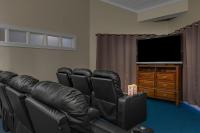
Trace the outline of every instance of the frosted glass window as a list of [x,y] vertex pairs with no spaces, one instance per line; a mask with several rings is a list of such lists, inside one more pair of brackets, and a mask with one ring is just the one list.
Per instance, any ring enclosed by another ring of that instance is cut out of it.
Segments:
[[12,47],[21,47],[40,48],[60,49],[67,50],[72,50],[76,48],[76,40],[75,36],[71,35],[67,35],[56,33],[45,31],[38,30],[34,30],[23,28],[12,26],[1,27],[4,25],[1,25],[0,30],[0,46],[3,45],[3,46],[6,45]]
[[59,41],[58,37],[52,36],[48,36],[47,40],[48,38],[48,46],[51,46],[58,47],[59,43]]
[[34,44],[38,45],[42,45],[43,44],[43,40],[44,36],[42,34],[34,33],[30,33],[30,44],[32,44],[36,45]]
[[26,32],[23,31],[11,30],[9,32],[9,42],[13,42],[26,43]]
[[62,44],[64,48],[73,48],[73,38],[63,38],[62,40]]
[[5,30],[4,29],[0,29],[0,41],[5,41]]

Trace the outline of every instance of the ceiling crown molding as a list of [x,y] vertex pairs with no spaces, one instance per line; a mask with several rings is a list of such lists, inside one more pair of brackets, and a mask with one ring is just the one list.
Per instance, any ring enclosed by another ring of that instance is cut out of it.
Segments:
[[136,13],[138,13],[146,11],[157,8],[168,5],[176,3],[182,1],[188,1],[186,0],[175,0],[163,3],[155,5],[156,6],[151,6],[151,7],[139,10],[136,10],[123,5],[119,4],[115,2],[113,2],[109,0],[99,0],[101,1],[112,5],[126,10]]
[[169,5],[174,4],[178,2],[185,1],[189,1],[187,0],[174,0],[172,1],[167,2],[159,4],[158,4],[154,6],[151,6],[151,7],[139,10],[137,10],[137,13],[148,11],[154,9],[158,8]]
[[138,11],[131,8],[125,6],[111,1],[105,0],[99,0],[101,1],[112,5],[126,10],[137,13]]

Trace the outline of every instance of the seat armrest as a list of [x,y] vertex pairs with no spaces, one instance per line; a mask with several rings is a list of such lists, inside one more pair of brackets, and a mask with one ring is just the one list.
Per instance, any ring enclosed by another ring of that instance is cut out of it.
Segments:
[[88,117],[89,121],[93,120],[99,117],[100,114],[98,110],[94,108],[90,107],[88,110]]
[[131,129],[134,126],[145,121],[147,116],[147,110],[146,97],[147,97],[145,93],[141,93],[133,96],[124,96],[118,99],[118,125],[124,129],[129,130],[127,129]]

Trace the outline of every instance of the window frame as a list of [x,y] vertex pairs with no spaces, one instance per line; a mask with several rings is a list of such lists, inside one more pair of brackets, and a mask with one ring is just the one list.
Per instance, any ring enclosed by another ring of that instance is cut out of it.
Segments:
[[[13,26],[8,25],[4,25],[0,24],[0,29],[4,29],[4,34],[5,32],[4,38],[5,36],[4,41],[0,41],[0,46],[17,47],[33,48],[48,49],[62,50],[66,50],[75,51],[77,48],[76,41],[77,39],[75,35],[67,34],[57,33],[48,31],[32,29],[28,28]],[[21,31],[26,33],[26,43],[14,42],[10,42],[9,39],[9,34],[10,30],[12,30]],[[39,34],[43,36],[43,43],[41,44],[31,44],[30,40],[31,38],[31,33],[34,34]],[[48,36],[58,37],[58,45],[56,46],[52,46],[48,45]],[[72,43],[72,47],[63,47],[62,40],[65,38],[71,38]]]

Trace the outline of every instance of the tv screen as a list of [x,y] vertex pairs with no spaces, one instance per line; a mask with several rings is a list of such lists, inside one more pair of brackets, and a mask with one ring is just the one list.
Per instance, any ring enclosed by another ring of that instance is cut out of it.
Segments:
[[137,42],[137,62],[180,62],[182,61],[181,57],[181,36],[179,35],[175,35],[177,36],[172,36],[156,38],[151,39],[139,40]]

